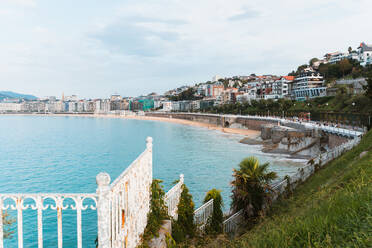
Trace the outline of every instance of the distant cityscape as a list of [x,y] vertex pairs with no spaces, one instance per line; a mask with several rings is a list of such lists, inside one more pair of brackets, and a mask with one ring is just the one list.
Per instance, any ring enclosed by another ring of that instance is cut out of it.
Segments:
[[0,93],[0,112],[5,113],[11,112],[62,113],[112,113],[120,111],[148,111],[152,110],[165,111],[199,111],[223,104],[234,103],[241,103],[264,99],[267,100],[288,99],[300,101],[318,97],[332,96],[336,94],[337,85],[348,85],[353,94],[359,94],[363,92],[363,86],[367,84],[364,77],[338,79],[332,84],[327,83],[321,68],[325,65],[335,65],[340,64],[344,61],[355,63],[363,67],[372,66],[372,46],[362,42],[355,51],[350,46],[347,52],[326,53],[322,59],[312,59],[309,64],[304,65],[286,76],[262,75],[237,76],[225,78],[218,76],[214,76],[211,81],[197,84],[193,86],[184,86],[166,91],[163,95],[151,93],[145,96],[131,97],[124,97],[118,94],[113,94],[107,99],[80,99],[75,95],[64,96],[63,92],[60,98],[53,96],[42,98],[38,98],[28,95],[21,95],[10,92]]

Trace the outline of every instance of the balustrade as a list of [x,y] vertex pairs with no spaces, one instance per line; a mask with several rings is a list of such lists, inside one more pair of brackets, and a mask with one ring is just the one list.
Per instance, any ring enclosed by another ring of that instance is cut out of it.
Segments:
[[[43,211],[50,209],[56,211],[57,215],[57,247],[62,248],[63,244],[62,215],[64,210],[72,210],[76,211],[77,248],[82,248],[82,211],[89,209],[97,211],[98,243],[99,248],[116,248],[120,247],[133,248],[139,244],[141,235],[146,227],[150,200],[150,188],[152,180],[152,138],[148,137],[145,151],[110,185],[110,176],[106,173],[101,173],[97,175],[96,180],[98,185],[96,194],[59,194],[49,193],[27,194],[0,194],[0,248],[4,248],[3,237],[4,233],[3,212],[9,210],[17,210],[17,224],[18,248],[24,248],[23,237],[23,211],[30,209],[37,211],[38,244],[38,248],[43,248]],[[180,181],[183,183],[183,175]]]
[[168,211],[168,215],[172,217],[172,218],[176,220],[178,219],[178,215],[177,211],[178,209],[178,205],[182,191],[182,186],[184,183],[184,176],[185,175],[181,174],[178,183],[175,185],[166,193],[164,199],[166,207],[167,205]]
[[[58,240],[58,248],[62,248],[63,244],[62,219],[62,210],[68,210],[66,209],[76,210],[77,222],[77,247],[82,248],[82,242],[81,215],[82,211],[88,209],[96,210],[97,202],[97,194],[56,194],[46,193],[44,194],[40,193],[38,194],[0,194],[0,247],[3,248],[3,220],[2,216],[3,212],[11,209],[17,211],[17,224],[18,246],[20,248],[24,248],[23,237],[23,211],[28,209],[37,211],[38,242],[38,248],[43,248],[43,218],[42,211],[49,209],[57,211]],[[94,204],[84,204],[85,199],[89,199],[93,200]],[[74,204],[67,204],[64,202],[68,199],[73,200]],[[25,204],[26,200],[33,201],[33,203]],[[54,202],[50,204],[45,204],[46,200]],[[7,201],[11,202],[6,203]]]
[[194,223],[199,226],[203,230],[206,223],[207,223],[208,219],[213,213],[213,207],[214,207],[213,203],[213,199],[211,199],[200,207],[194,211]]

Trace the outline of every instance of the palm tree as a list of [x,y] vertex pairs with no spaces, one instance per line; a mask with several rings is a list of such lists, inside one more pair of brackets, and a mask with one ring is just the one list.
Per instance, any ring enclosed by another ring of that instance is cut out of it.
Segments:
[[233,187],[232,194],[232,208],[235,212],[243,209],[245,218],[254,217],[259,215],[265,203],[269,201],[270,197],[271,189],[269,183],[276,178],[277,178],[277,174],[274,172],[267,172],[269,163],[260,164],[256,157],[248,157],[241,161],[239,165],[239,169],[233,169],[233,175],[234,179],[231,183]]

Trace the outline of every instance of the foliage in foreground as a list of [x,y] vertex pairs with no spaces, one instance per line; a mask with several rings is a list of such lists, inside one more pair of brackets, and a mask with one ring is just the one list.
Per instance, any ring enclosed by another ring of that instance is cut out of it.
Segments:
[[[233,242],[225,242],[224,247],[369,247],[372,243],[372,144],[372,130],[363,139],[360,145],[345,154],[320,170],[305,183],[297,188],[290,199],[281,200],[273,206],[270,216],[264,217],[261,223]],[[359,156],[362,151],[368,151],[367,155],[361,158]]]
[[14,231],[10,229],[12,229],[12,224],[15,223],[15,219],[10,216],[7,211],[3,211],[2,217],[3,225],[3,238],[6,239],[10,239],[14,233]]
[[232,209],[236,212],[242,209],[246,218],[259,216],[263,207],[267,202],[270,198],[271,188],[269,183],[277,177],[276,172],[267,172],[269,164],[265,163],[260,165],[258,159],[254,157],[249,157],[241,161],[239,165],[239,169],[234,169],[232,185],[233,186],[232,193]]
[[196,231],[196,227],[194,223],[194,204],[192,200],[192,196],[189,192],[187,187],[184,183],[182,186],[182,191],[180,199],[178,206],[178,219],[172,222],[172,236],[177,243],[183,242],[187,239],[194,238]]
[[165,204],[164,199],[165,193],[161,184],[162,181],[157,179],[153,179],[151,186],[150,207],[150,211],[147,218],[148,219],[147,224],[143,236],[143,247],[147,247],[148,242],[153,238],[158,236],[159,231],[162,224],[165,219],[169,219],[167,212],[167,208]]
[[217,234],[222,233],[223,229],[223,214],[222,210],[223,202],[221,194],[221,190],[213,189],[209,191],[208,191],[204,199],[204,204],[213,199],[213,212],[211,217],[208,221],[205,231],[208,234]]

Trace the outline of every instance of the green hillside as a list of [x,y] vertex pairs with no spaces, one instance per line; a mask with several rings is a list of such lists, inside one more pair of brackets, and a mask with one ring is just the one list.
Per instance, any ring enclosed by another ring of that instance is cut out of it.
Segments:
[[9,91],[0,91],[0,100],[2,100],[8,98],[15,99],[13,98],[22,99],[31,100],[35,100],[38,98],[32,95],[22,94]]
[[[315,247],[372,247],[372,130],[362,140],[360,144],[319,171],[306,182],[298,187],[290,199],[281,200],[274,204],[272,211],[260,223],[250,230],[246,230],[243,235],[230,242],[221,242],[217,245],[213,243],[212,247]],[[367,155],[360,158],[360,154],[364,151],[368,151]]]

